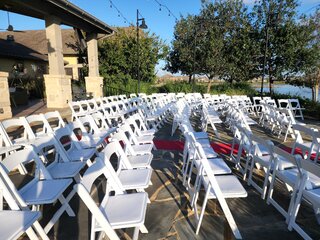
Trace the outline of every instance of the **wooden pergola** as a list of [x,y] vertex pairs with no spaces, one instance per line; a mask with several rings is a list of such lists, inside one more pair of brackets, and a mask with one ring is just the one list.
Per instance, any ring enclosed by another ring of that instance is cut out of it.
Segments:
[[[97,40],[102,37],[113,34],[114,30],[110,26],[68,1],[64,0],[34,0],[30,1],[12,0],[0,0],[0,9],[3,10],[16,13],[35,18],[45,20],[46,34],[48,44],[49,74],[44,76],[48,108],[62,108],[67,107],[68,102],[72,100],[71,85],[71,78],[65,74],[62,47],[61,24],[70,26],[85,32],[88,56],[89,75],[86,79],[86,90],[91,93],[94,97],[102,97],[103,79],[99,75],[98,49]],[[8,82],[8,73],[0,72],[0,119],[7,118],[12,116],[11,112]]]

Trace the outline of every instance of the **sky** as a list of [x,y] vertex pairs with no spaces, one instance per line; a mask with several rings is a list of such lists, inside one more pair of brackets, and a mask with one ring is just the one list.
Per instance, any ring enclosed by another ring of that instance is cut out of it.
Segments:
[[[131,23],[135,24],[136,20],[136,14],[137,8],[145,20],[149,31],[154,33],[161,37],[167,44],[170,44],[173,38],[174,25],[176,20],[175,17],[179,19],[181,15],[185,16],[188,14],[199,14],[201,7],[201,0],[69,0],[74,4],[88,12],[111,26],[127,26]],[[18,30],[37,30],[46,28],[43,20],[36,19],[12,13],[10,13],[10,23]],[[320,5],[320,0],[300,0],[300,5],[298,9],[299,13],[311,13],[315,10],[315,6]],[[4,11],[0,11],[0,29],[6,29],[8,24],[7,21],[7,13]],[[161,75],[165,73],[161,69],[165,62],[161,61],[157,68],[158,74]],[[255,0],[244,0],[244,3],[251,7]],[[171,13],[169,13],[167,9],[163,6],[167,6]],[[125,22],[125,17],[129,22]]]

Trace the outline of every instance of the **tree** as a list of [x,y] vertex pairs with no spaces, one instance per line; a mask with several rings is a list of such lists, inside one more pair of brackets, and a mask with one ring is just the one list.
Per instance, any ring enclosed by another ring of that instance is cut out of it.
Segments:
[[181,73],[189,76],[189,83],[191,83],[192,75],[195,71],[195,45],[195,16],[189,15],[185,18],[183,17],[176,23],[174,31],[174,39],[172,43],[172,47],[167,57],[167,61],[165,69],[172,73],[176,73],[181,72]]
[[297,0],[262,0],[255,3],[253,12],[255,19],[255,30],[257,33],[258,38],[256,41],[260,42],[260,51],[262,54],[258,62],[258,70],[259,68],[264,76],[266,72],[269,79],[269,83],[270,93],[272,93],[272,84],[274,80],[283,80],[296,71],[292,68],[297,56],[296,51],[301,45],[305,45],[304,39],[299,37],[299,27],[296,21],[297,17],[297,13],[296,9],[298,5]]
[[296,35],[299,36],[299,45],[293,54],[294,55],[291,67],[298,77],[292,78],[294,79],[289,79],[289,83],[295,85],[302,85],[310,87],[312,90],[312,100],[317,101],[319,85],[320,77],[320,9],[317,9],[315,13],[309,16],[302,16],[299,22]]
[[190,81],[192,74],[206,75],[209,79],[208,88],[208,93],[210,91],[211,83],[214,77],[222,78],[229,82],[238,81],[249,80],[252,76],[255,65],[252,61],[252,56],[254,55],[255,45],[251,43],[252,26],[250,24],[250,19],[242,0],[228,0],[224,1],[216,1],[213,3],[204,2],[202,9],[199,15],[195,16],[190,15],[185,18],[182,17],[177,23],[175,27],[174,38],[172,45],[172,49],[169,55],[166,69],[174,73],[180,72],[189,75]]
[[[122,83],[125,87],[130,81],[137,79],[137,50],[136,27],[129,27],[127,28],[118,28],[116,34],[99,42],[99,51],[100,73],[107,81]],[[154,81],[155,77],[155,67],[160,59],[164,59],[168,52],[168,48],[159,37],[154,34],[140,30],[140,37],[139,41],[140,49],[140,71],[141,81],[150,82]]]

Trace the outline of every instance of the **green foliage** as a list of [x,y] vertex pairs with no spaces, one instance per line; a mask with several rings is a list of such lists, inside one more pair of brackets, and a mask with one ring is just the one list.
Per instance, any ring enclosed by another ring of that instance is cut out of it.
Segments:
[[[246,81],[257,77],[261,77],[264,73],[270,81],[277,80],[295,81],[299,79],[312,87],[320,81],[320,36],[319,32],[320,26],[320,13],[319,9],[312,16],[299,16],[297,10],[298,0],[263,0],[255,1],[253,9],[248,10],[241,0],[218,0],[211,3],[202,0],[202,8],[199,15],[189,15],[180,19],[175,25],[174,38],[165,69],[173,73],[182,73],[191,76],[192,74],[205,75],[210,79],[217,77],[231,83],[241,81]],[[266,54],[266,62],[264,70],[264,54]],[[211,80],[207,88],[210,89]]]
[[190,93],[194,92],[205,93],[205,86],[198,84],[191,84],[184,82],[167,82],[167,83],[159,87],[158,90],[161,93],[167,93],[172,92],[176,93],[181,92]]
[[196,61],[194,61],[195,56],[195,52],[194,50],[196,46],[196,40],[194,36],[195,34],[195,17],[191,15],[186,16],[188,17],[183,17],[176,23],[174,31],[174,40],[172,43],[172,48],[167,57],[167,63],[165,69],[173,73],[181,72],[182,74],[189,75],[190,79],[192,74],[194,73],[195,65]]
[[236,82],[232,84],[227,82],[223,83],[212,86],[211,90],[211,94],[218,94],[237,95],[243,95],[254,96],[256,93],[255,89],[248,83],[246,82]]
[[18,72],[14,69],[9,74],[9,87],[15,87],[24,89],[27,91],[30,98],[40,98],[40,99],[44,98],[44,78],[41,69],[31,70],[28,73]]
[[[132,27],[124,29],[118,28],[116,34],[99,42],[99,50],[100,72],[103,77],[109,82],[116,82],[117,85],[125,88],[129,88],[133,81],[137,79],[138,59],[138,49],[136,32],[136,28]],[[140,36],[139,38],[140,80],[144,82],[153,82],[155,78],[155,66],[159,60],[164,58],[167,54],[167,46],[154,34],[147,32],[146,33],[139,29]]]

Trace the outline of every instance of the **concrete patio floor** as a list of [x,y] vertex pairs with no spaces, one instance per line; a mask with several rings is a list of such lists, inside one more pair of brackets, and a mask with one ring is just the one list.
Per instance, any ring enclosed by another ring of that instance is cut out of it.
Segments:
[[[147,209],[145,224],[149,232],[148,234],[139,234],[139,240],[154,240],[167,239],[172,240],[207,239],[234,239],[219,204],[213,200],[209,200],[207,206],[199,235],[195,234],[196,223],[194,214],[189,204],[189,196],[182,183],[181,179],[182,153],[178,151],[153,150],[154,158],[152,162],[153,171],[152,178],[153,185],[146,190],[151,201]],[[262,200],[259,193],[245,182],[241,181],[248,193],[248,197],[241,199],[228,199],[227,202],[242,235],[243,239],[302,239],[295,231],[289,231],[283,217],[272,205],[268,205],[265,200]],[[68,217],[65,212],[49,234],[50,239],[90,239],[90,214],[77,194],[70,203],[76,214],[76,217]],[[320,239],[320,227],[317,223],[312,208],[303,201],[298,218],[299,225],[314,239]],[[176,140],[183,141],[183,137],[178,129],[172,137],[170,120],[156,134],[155,140]],[[221,136],[219,140],[215,137],[211,128],[208,129],[211,141],[226,143],[232,143],[232,133],[222,124],[216,124]],[[284,186],[277,182],[275,196],[284,206],[288,206],[290,197]],[[271,138],[277,146],[284,143],[258,126],[252,126],[253,132],[265,138]],[[42,224],[46,222],[54,209],[52,206],[44,206]],[[132,229],[117,231],[122,239],[131,239]],[[228,156],[223,156],[235,175],[241,179],[241,175],[235,169]],[[97,184],[98,194],[103,194],[103,185]],[[64,113],[65,118],[70,121],[70,112],[66,109]],[[197,129],[198,121],[197,116],[193,122],[195,130]],[[319,128],[319,122],[307,122]],[[256,177],[258,181],[262,181],[262,175],[258,173]],[[284,145],[291,146],[292,142],[288,141]]]

